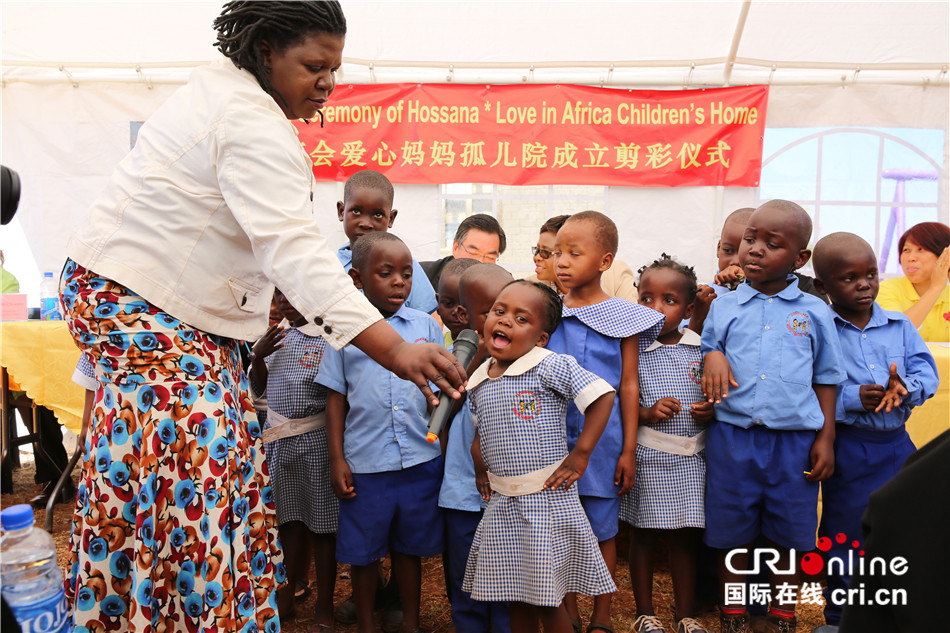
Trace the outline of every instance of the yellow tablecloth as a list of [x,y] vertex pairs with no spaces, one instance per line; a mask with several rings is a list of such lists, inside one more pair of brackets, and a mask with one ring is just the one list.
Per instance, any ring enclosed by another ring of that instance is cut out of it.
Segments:
[[53,410],[59,422],[74,433],[81,431],[81,419],[84,402],[84,390],[71,380],[80,354],[64,321],[14,321],[0,323],[0,365],[7,369],[8,375],[38,404]]
[[938,368],[940,383],[935,396],[915,409],[908,420],[906,428],[914,444],[919,448],[941,433],[950,428],[950,345],[943,343],[928,343],[928,347],[933,355]]

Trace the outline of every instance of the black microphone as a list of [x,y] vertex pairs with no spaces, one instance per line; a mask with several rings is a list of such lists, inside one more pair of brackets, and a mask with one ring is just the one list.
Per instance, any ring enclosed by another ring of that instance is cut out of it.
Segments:
[[[430,416],[428,427],[427,439],[428,443],[434,443],[447,422],[454,400],[447,393],[441,392],[439,398],[439,403]],[[477,351],[479,342],[478,336],[474,330],[464,329],[454,341],[453,354],[463,368],[467,368]]]

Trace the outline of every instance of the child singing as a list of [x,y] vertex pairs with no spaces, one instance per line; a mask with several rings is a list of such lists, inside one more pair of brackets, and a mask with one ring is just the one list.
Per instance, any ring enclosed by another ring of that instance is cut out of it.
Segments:
[[[554,291],[542,284],[516,280],[499,293],[482,330],[491,358],[474,372],[469,382],[469,404],[477,429],[472,451],[475,463],[488,465],[487,480],[480,477],[477,482],[484,498],[490,499],[474,538],[462,588],[478,601],[509,601],[512,632],[537,632],[539,618],[546,633],[570,633],[572,626],[562,602],[567,591],[599,596],[617,590],[598,548],[573,484],[584,472],[611,411],[613,389],[602,380],[581,368],[573,358],[542,349],[560,320],[561,302]],[[565,440],[565,411],[572,400],[586,416],[586,425],[570,453]]]

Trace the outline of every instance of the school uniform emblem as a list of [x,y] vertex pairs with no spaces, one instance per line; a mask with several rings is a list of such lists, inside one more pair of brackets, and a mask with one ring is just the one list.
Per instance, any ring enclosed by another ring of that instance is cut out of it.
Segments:
[[690,379],[695,383],[701,385],[702,381],[702,372],[703,366],[702,361],[696,360],[698,361],[692,361],[689,366],[688,371]]
[[515,397],[514,413],[520,418],[526,420],[532,420],[540,411],[540,400],[534,391],[527,390],[518,393]]
[[806,314],[799,312],[791,313],[787,320],[787,327],[790,333],[797,337],[801,337],[809,335],[811,327],[810,319]]
[[302,354],[299,359],[299,363],[304,367],[309,368],[313,368],[319,365],[322,359],[323,349],[321,346],[314,345],[310,345],[305,347]]

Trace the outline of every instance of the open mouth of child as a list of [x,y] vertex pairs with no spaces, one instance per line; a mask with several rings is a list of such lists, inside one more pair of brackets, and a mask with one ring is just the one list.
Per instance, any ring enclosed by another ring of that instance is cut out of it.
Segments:
[[497,349],[503,349],[509,346],[511,342],[508,336],[501,332],[494,332],[492,335],[492,340],[493,346]]

